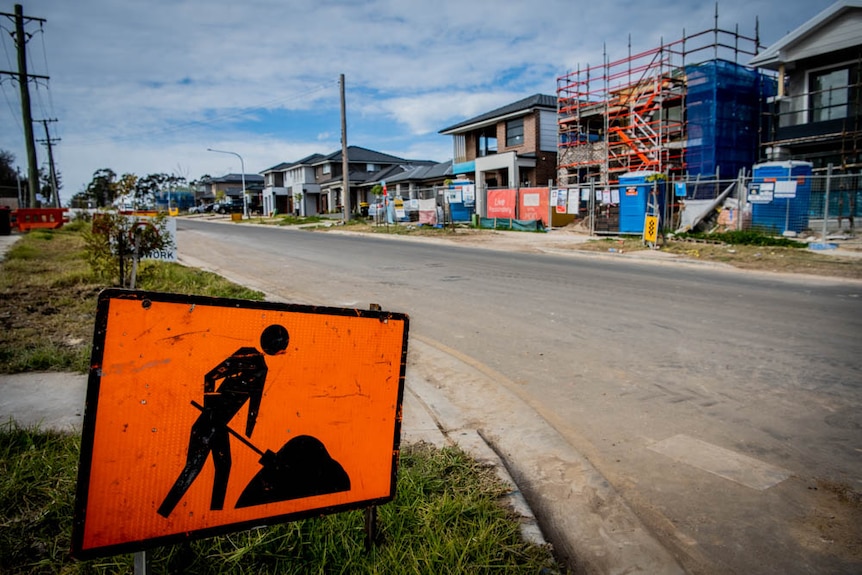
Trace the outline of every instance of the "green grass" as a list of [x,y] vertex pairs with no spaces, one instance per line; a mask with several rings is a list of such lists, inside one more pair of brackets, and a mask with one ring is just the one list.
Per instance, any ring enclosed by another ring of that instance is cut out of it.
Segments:
[[[58,230],[35,230],[21,237],[8,252],[0,267],[0,373],[15,373],[33,371],[68,371],[85,372],[88,368],[98,292],[109,286],[89,267],[83,234],[89,225],[85,222],[76,222]],[[229,282],[218,275],[173,263],[144,261],[139,268],[137,289],[255,300],[263,300],[263,294]]]
[[731,245],[744,245],[772,247],[807,248],[806,244],[789,238],[772,236],[759,232],[758,231],[732,231],[708,234],[704,233],[684,233],[678,234],[674,237],[681,240],[686,238],[707,240],[719,243],[723,243]]
[[320,216],[302,216],[287,215],[283,216],[280,216],[276,225],[297,225],[317,223],[329,220]]
[[[373,574],[531,574],[560,572],[547,548],[526,544],[520,537],[517,523],[498,502],[505,489],[496,479],[491,469],[481,466],[455,448],[437,449],[421,444],[403,449],[396,500],[379,508],[380,542],[369,551],[364,548],[363,512],[353,511],[150,550],[148,554],[152,573],[227,574],[298,574],[320,573]],[[0,427],[0,571],[7,574],[58,573],[68,574],[131,573],[134,555],[125,555],[80,562],[69,557],[76,471],[80,436],[42,431],[9,423]]]

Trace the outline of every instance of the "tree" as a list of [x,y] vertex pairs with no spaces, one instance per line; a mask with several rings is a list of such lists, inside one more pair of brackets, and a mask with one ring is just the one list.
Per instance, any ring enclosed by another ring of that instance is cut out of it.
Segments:
[[18,174],[14,167],[15,158],[12,153],[5,150],[0,150],[0,196],[9,197],[17,197],[18,183]]
[[84,234],[88,260],[94,272],[107,279],[118,278],[120,287],[133,287],[135,279],[135,264],[143,254],[174,247],[167,226],[167,219],[163,214],[151,219],[142,219],[113,211],[105,211],[94,217],[91,230]]
[[136,197],[136,193],[138,182],[138,176],[127,173],[122,175],[117,183],[117,198],[123,198]]
[[176,190],[177,188],[186,186],[186,181],[185,177],[173,174],[157,173],[159,174],[151,174],[139,180],[136,189],[136,196],[143,205],[151,206],[155,203],[157,197],[166,193],[166,192]]
[[110,205],[117,196],[117,188],[116,173],[107,167],[94,172],[92,181],[87,185],[86,190],[75,195],[74,199],[94,202],[96,207],[105,207]]

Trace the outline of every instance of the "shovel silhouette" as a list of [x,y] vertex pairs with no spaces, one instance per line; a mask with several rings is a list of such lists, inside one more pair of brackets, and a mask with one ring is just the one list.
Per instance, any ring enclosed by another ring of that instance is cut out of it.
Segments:
[[[331,457],[322,441],[307,435],[301,435],[291,439],[276,453],[270,450],[262,451],[248,440],[228,425],[226,430],[257,454],[262,468],[250,481],[241,494],[235,508],[241,508],[350,490],[350,478],[341,465]],[[202,406],[193,400],[192,405],[202,411]]]

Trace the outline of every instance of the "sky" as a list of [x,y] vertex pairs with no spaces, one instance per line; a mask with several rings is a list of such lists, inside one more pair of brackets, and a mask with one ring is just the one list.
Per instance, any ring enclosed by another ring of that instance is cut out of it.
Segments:
[[[43,19],[26,24],[28,73],[50,77],[29,82],[34,120],[57,119],[49,124],[56,167],[61,175],[63,203],[87,186],[95,172],[108,167],[118,175],[174,174],[190,180],[239,172],[254,173],[316,153],[327,154],[341,149],[340,74],[345,76],[347,143],[410,159],[446,161],[453,157],[452,137],[437,133],[444,128],[536,93],[556,95],[557,78],[577,69],[619,59],[715,27],[716,2],[709,0],[545,0],[541,2],[495,0],[19,0],[25,16]],[[831,0],[724,0],[718,3],[718,27],[752,37],[758,28],[761,45],[768,46],[833,4]],[[18,82],[7,74],[0,74],[0,150],[11,152],[26,175],[26,156]],[[18,71],[13,19],[0,15],[0,71]],[[47,168],[47,147],[37,143],[38,164]],[[16,1],[0,0],[0,12],[13,14]],[[35,138],[45,140],[43,123],[34,125]],[[208,147],[233,153],[208,152]]]

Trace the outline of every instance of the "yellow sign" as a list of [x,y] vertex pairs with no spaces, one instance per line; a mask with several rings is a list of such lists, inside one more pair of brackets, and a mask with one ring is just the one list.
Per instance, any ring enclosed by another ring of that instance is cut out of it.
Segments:
[[408,316],[381,311],[303,306],[111,289],[100,294],[87,396],[71,552],[80,559],[103,556],[299,518],[312,513],[329,513],[387,502],[394,497],[400,439],[401,407],[407,350]]
[[643,237],[644,241],[648,243],[655,244],[657,240],[658,228],[658,216],[645,216],[645,221]]

